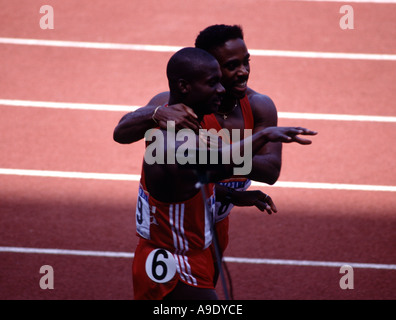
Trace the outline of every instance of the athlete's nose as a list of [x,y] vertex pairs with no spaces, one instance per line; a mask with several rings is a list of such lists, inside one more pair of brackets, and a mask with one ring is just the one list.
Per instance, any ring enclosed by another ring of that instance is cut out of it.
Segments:
[[225,88],[221,85],[223,84],[219,83],[216,89],[217,93],[220,94],[224,94],[225,92]]
[[250,72],[250,67],[244,64],[241,64],[241,66],[238,71],[238,76],[248,76]]

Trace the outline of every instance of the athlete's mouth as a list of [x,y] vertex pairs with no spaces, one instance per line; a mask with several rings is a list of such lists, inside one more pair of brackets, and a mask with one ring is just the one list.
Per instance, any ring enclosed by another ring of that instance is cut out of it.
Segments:
[[237,88],[244,89],[247,87],[247,80],[246,80],[242,82],[239,82],[235,83],[235,87]]
[[242,92],[245,92],[247,88],[247,79],[243,79],[245,80],[236,81],[234,84],[234,90]]

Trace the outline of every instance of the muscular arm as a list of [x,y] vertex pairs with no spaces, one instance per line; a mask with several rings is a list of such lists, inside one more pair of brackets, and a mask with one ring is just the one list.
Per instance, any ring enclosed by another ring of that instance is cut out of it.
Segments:
[[154,111],[157,106],[166,104],[168,100],[169,92],[165,92],[157,95],[153,98],[150,101],[146,106],[139,109],[133,112],[128,113],[122,117],[118,124],[114,129],[113,138],[117,143],[125,144],[132,143],[138,141],[143,138],[147,130],[153,128],[157,125],[152,118]]
[[[282,156],[282,142],[269,142],[253,157],[252,164],[252,170],[248,177],[253,180],[273,185],[279,177],[281,168]],[[276,108],[272,100],[267,96],[253,92],[249,98],[252,108],[255,124],[253,133],[260,131],[267,127],[277,126],[278,121]]]
[[[247,150],[254,156],[263,146],[271,141],[287,143],[294,142],[302,144],[311,144],[310,140],[302,138],[298,135],[315,135],[316,132],[300,127],[268,127],[241,141],[223,145],[219,136],[212,137],[217,139],[218,143],[214,144],[208,149],[207,141],[189,130],[184,132],[180,135],[172,130],[154,130],[146,137],[149,144],[146,149],[143,166],[146,176],[146,184],[150,193],[159,200],[178,201],[183,201],[196,193],[195,183],[197,179],[197,173],[206,177],[205,182],[216,182],[235,174],[234,169],[241,165],[239,160],[234,158],[234,147],[238,152]],[[162,181],[167,187],[165,191],[158,181]],[[212,155],[216,155],[215,161],[211,161]],[[228,160],[224,162],[222,157]],[[179,190],[183,190],[182,195]]]
[[[169,101],[169,92],[164,92],[157,95],[144,107],[140,108],[134,112],[131,112],[123,116],[114,131],[113,136],[114,140],[119,143],[126,144],[135,142],[143,138],[147,130],[157,127],[163,129],[167,129],[167,121],[175,121],[176,129],[187,128],[197,131],[199,127],[199,123],[196,119],[197,117],[190,107],[182,104],[177,104],[166,107],[163,106]],[[155,111],[155,121],[152,119]]]

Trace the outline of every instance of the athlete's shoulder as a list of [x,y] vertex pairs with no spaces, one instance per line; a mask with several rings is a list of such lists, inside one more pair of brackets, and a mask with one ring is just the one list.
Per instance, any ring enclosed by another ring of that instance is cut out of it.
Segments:
[[277,110],[275,104],[271,98],[267,95],[259,93],[248,87],[247,95],[252,111],[255,122],[255,124],[266,122],[264,123],[275,125],[277,122]]
[[250,88],[248,88],[247,93],[246,93],[248,97],[250,103],[252,107],[253,108],[257,107],[261,108],[265,107],[269,108],[276,109],[276,107],[272,99],[267,95],[259,93]]
[[169,91],[165,91],[158,94],[151,98],[151,99],[147,105],[150,106],[154,106],[163,105],[167,103],[169,99]]

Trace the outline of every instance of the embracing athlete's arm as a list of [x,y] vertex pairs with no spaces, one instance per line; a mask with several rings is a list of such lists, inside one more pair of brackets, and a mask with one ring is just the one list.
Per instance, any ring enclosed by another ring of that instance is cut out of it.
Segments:
[[[146,174],[146,185],[153,196],[159,200],[166,199],[171,202],[176,201],[183,201],[196,192],[197,174],[205,178],[206,182],[216,182],[235,174],[233,169],[240,166],[239,157],[234,158],[236,148],[238,153],[246,150],[254,156],[264,145],[270,142],[280,142],[287,143],[296,142],[303,145],[311,144],[311,140],[299,136],[302,135],[315,135],[316,132],[300,127],[268,127],[239,142],[235,142],[229,145],[223,145],[219,136],[213,136],[218,142],[211,141],[209,146],[205,137],[203,142],[202,137],[198,136],[190,130],[179,132],[163,130],[153,130],[145,137],[149,144],[146,149],[143,166]],[[166,186],[165,190],[157,181],[163,181]],[[216,156],[212,162],[212,155]]]
[[[282,156],[282,142],[267,142],[253,158],[252,163],[252,170],[248,177],[253,180],[273,185],[279,177],[281,168]],[[277,126],[278,119],[276,107],[271,99],[267,96],[255,92],[250,95],[249,99],[252,109],[255,124],[254,127],[253,133],[259,132],[265,128]]]
[[[209,145],[205,145],[207,140],[207,136],[201,134],[199,139],[188,139],[186,143],[176,153],[183,159],[183,163],[189,163],[186,167],[195,168],[205,173],[208,177],[208,181],[216,182],[234,175],[248,175],[252,168],[249,165],[249,159],[254,159],[255,155],[263,149],[263,147],[270,143],[290,143],[295,142],[304,145],[311,144],[311,140],[301,137],[305,135],[316,135],[317,132],[301,127],[283,127],[274,126],[267,127],[254,133],[252,136],[231,144],[222,143],[220,137],[210,133],[205,133],[210,136],[218,139],[218,143],[212,143],[211,139]],[[241,162],[240,154],[246,155]],[[183,158],[189,148],[187,158]],[[203,139],[205,143],[199,143]]]
[[183,128],[189,128],[195,131],[199,129],[199,123],[197,122],[195,113],[188,107],[182,104],[178,104],[165,107],[163,106],[169,101],[169,92],[164,92],[153,97],[147,105],[133,112],[128,113],[122,117],[120,121],[114,130],[113,137],[116,142],[124,144],[127,144],[135,142],[143,138],[147,130],[157,127],[164,129],[167,129],[167,121],[174,121],[176,125],[176,129]]
[[116,142],[124,144],[135,142],[143,138],[146,131],[156,126],[156,124],[152,117],[156,107],[160,105],[166,104],[168,97],[168,93],[164,92],[157,95],[153,98],[150,101],[145,107],[140,108],[133,112],[128,113],[122,117],[118,124],[114,130],[113,137]]

